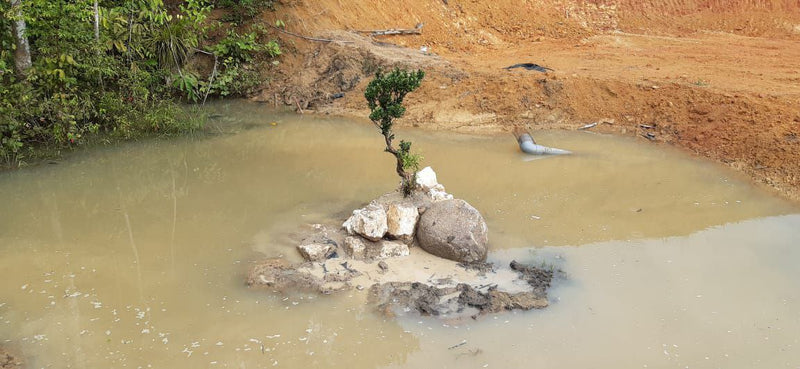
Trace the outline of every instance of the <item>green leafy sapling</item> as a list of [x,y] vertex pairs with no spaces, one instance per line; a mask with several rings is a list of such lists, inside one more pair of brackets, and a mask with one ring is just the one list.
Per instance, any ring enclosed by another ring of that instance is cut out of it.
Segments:
[[371,112],[369,117],[384,137],[386,146],[385,151],[396,157],[396,172],[401,177],[403,194],[408,197],[414,187],[414,177],[422,158],[419,154],[411,154],[411,142],[401,140],[399,149],[393,146],[394,134],[392,130],[394,119],[402,117],[407,109],[403,105],[403,101],[407,94],[417,89],[425,75],[422,70],[410,71],[396,69],[387,74],[379,70],[376,74],[374,79],[368,85],[365,92],[365,97]]

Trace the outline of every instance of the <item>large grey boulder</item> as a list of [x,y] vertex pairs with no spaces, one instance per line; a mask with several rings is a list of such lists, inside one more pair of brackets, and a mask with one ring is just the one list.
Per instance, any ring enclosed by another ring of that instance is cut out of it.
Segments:
[[433,255],[460,262],[471,262],[484,261],[487,255],[488,247],[488,231],[486,223],[480,213],[473,207],[463,200],[459,199],[451,199],[434,203],[421,215],[416,236],[420,247]]
[[380,240],[386,233],[388,229],[386,212],[384,208],[378,204],[372,203],[365,207],[365,208],[354,210],[350,218],[345,221],[343,225],[348,234],[353,235],[357,234],[369,240],[376,241]]

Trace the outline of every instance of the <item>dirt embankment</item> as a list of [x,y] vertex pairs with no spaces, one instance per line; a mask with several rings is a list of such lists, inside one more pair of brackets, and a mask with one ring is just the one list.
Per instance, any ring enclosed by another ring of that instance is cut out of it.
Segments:
[[[396,66],[425,69],[428,73],[422,88],[408,97],[409,112],[402,124],[428,128],[480,132],[507,131],[518,125],[536,128],[572,129],[598,121],[593,130],[671,144],[728,165],[795,200],[800,200],[800,1],[757,0],[589,1],[460,1],[456,0],[391,2],[382,0],[316,1],[284,1],[274,13],[265,14],[265,21],[284,20],[289,31],[340,41],[320,42],[279,34],[288,52],[272,80],[255,99],[328,113],[366,117],[363,90],[374,70]],[[364,30],[422,27],[419,35],[372,37]],[[554,69],[546,73],[503,67],[524,62],[536,63]]]

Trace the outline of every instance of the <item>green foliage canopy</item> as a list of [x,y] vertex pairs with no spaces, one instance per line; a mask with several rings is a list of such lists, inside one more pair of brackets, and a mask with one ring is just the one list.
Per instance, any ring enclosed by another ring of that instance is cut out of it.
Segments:
[[371,111],[369,118],[379,129],[385,140],[385,151],[395,156],[397,162],[396,171],[402,181],[402,189],[405,195],[410,194],[413,186],[413,178],[422,159],[420,155],[411,153],[411,142],[401,140],[399,149],[395,148],[392,143],[395,137],[393,130],[394,119],[402,117],[405,113],[406,109],[403,104],[406,95],[420,87],[425,74],[423,70],[410,71],[395,69],[387,74],[377,70],[375,77],[368,85],[365,92],[367,103]]
[[[175,104],[179,98],[197,102],[202,94],[225,96],[247,92],[260,78],[248,64],[256,62],[256,55],[263,53],[267,59],[280,55],[280,47],[273,40],[263,46],[259,39],[265,35],[252,32],[241,35],[232,30],[216,44],[207,37],[210,31],[224,26],[206,19],[215,3],[208,0],[185,0],[168,7],[162,0],[99,0],[99,38],[94,33],[94,0],[22,0],[22,17],[27,24],[26,35],[31,46],[32,67],[22,81],[13,73],[15,45],[11,27],[15,14],[8,1],[0,1],[0,163],[17,164],[40,148],[51,151],[80,144],[93,134],[104,133],[105,139],[127,139],[143,134],[170,134],[195,130],[203,121]],[[221,73],[225,77],[216,79],[201,75],[190,62],[193,54],[204,47],[208,55],[222,54]],[[249,2],[252,12],[267,1]]]

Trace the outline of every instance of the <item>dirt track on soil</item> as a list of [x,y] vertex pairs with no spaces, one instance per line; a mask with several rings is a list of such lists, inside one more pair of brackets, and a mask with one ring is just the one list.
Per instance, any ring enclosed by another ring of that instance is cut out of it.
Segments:
[[[409,112],[401,123],[430,129],[493,133],[510,131],[515,125],[534,129],[574,129],[597,121],[593,131],[638,137],[643,140],[674,145],[735,168],[791,199],[800,202],[800,1],[627,1],[445,1],[322,0],[316,1],[284,1],[266,20],[282,19],[291,32],[339,40],[344,42],[314,42],[279,33],[288,52],[269,85],[254,99],[287,104],[316,112],[366,117],[363,90],[371,74],[378,68],[397,66],[425,69],[428,73],[422,88],[408,97]],[[372,37],[356,30],[411,28],[423,22],[422,35]],[[547,73],[502,67],[524,62],[536,63],[554,69]],[[344,98],[332,99],[333,94],[344,92]]]

